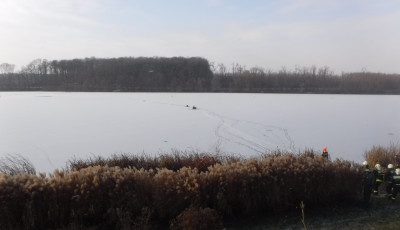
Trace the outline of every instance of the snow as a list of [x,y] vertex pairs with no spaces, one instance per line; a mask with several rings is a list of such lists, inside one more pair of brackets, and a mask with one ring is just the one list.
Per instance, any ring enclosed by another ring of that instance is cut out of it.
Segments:
[[30,159],[39,172],[51,172],[55,169],[65,167],[67,161],[73,158],[84,158],[95,155],[108,156],[114,153],[139,153],[156,154],[174,149],[212,152],[218,150],[228,153],[255,156],[277,150],[296,152],[309,148],[319,151],[326,146],[332,158],[340,158],[362,162],[363,153],[374,145],[387,146],[392,143],[397,144],[400,140],[400,96],[342,95],[257,94],[195,93],[78,93],[56,92],[0,92],[0,157],[9,154],[20,154]]

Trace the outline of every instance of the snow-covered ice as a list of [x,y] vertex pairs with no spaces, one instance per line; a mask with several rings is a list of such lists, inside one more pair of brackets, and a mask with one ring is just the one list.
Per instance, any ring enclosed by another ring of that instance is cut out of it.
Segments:
[[326,146],[333,158],[361,161],[363,153],[374,145],[387,146],[392,143],[397,144],[400,140],[400,96],[342,95],[253,94],[199,93],[77,93],[55,92],[0,92],[0,157],[9,154],[20,154],[30,159],[39,172],[51,172],[55,169],[65,167],[67,161],[73,158],[84,158],[95,155],[108,156],[114,153],[140,153],[155,154],[172,150],[220,151],[248,156],[254,156],[279,149],[286,151],[296,152],[309,148],[319,151]]

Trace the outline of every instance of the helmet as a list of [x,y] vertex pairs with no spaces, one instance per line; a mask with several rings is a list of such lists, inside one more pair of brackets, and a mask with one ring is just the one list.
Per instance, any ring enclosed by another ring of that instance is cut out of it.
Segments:
[[387,166],[388,169],[393,169],[393,164],[388,164],[388,168]]
[[363,164],[364,166],[368,166],[368,162],[366,161],[364,161]]
[[323,152],[326,152],[328,150],[325,148],[323,148]]
[[375,167],[377,170],[381,170],[381,165],[380,164],[376,164]]
[[400,173],[400,168],[397,168],[395,171],[398,176]]

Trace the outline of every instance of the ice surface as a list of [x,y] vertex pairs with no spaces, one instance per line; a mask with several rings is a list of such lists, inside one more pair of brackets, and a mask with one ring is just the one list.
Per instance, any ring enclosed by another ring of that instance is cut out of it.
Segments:
[[55,169],[65,167],[67,161],[74,157],[83,158],[94,155],[108,156],[114,153],[140,153],[155,154],[172,150],[220,151],[248,156],[253,156],[273,151],[277,149],[296,152],[309,148],[319,151],[325,146],[333,158],[361,161],[363,153],[374,145],[387,145],[400,142],[400,96],[336,95],[257,94],[191,93],[75,93],[53,92],[0,92],[0,157],[9,154],[20,154],[30,159],[39,172],[51,172]]

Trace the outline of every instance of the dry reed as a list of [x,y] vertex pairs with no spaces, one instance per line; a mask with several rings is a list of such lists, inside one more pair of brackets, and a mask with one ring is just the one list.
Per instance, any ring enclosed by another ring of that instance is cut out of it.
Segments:
[[0,159],[0,173],[10,174],[11,175],[27,173],[28,174],[35,174],[36,172],[35,168],[31,162],[26,158],[21,155],[17,154],[15,155],[8,155]]
[[206,171],[208,167],[217,163],[235,162],[241,160],[241,158],[236,156],[217,153],[214,154],[210,153],[200,153],[192,151],[182,151],[174,150],[169,153],[162,153],[155,156],[152,156],[144,154],[121,154],[119,155],[115,154],[108,158],[98,157],[91,157],[87,160],[77,159],[70,160],[68,163],[68,170],[72,171],[98,165],[103,166],[107,165],[111,167],[116,166],[123,168],[141,168],[146,169],[165,168],[176,171],[184,167],[196,168],[200,171]]
[[397,165],[397,167],[400,167],[400,166],[397,161],[396,163],[396,157],[395,159],[396,154],[400,153],[400,144],[398,143],[396,144],[392,143],[388,146],[390,147],[378,146],[374,146],[369,150],[364,153],[364,157],[367,162],[368,162],[371,169],[373,169],[375,165],[375,164],[379,164],[383,167],[385,168],[390,164]]
[[[141,161],[136,158],[137,166],[126,164],[127,159],[122,157],[123,167],[111,166],[111,160],[106,161],[100,160],[103,164],[81,167],[72,167],[68,170],[57,170],[48,176],[23,174],[15,175],[0,174],[0,221],[4,229],[54,229],[61,228],[126,229],[143,226],[149,230],[167,226],[175,219],[175,227],[179,223],[185,225],[183,220],[186,215],[196,219],[209,216],[213,218],[219,216],[226,218],[250,215],[273,211],[283,211],[294,208],[303,200],[309,209],[317,205],[322,206],[334,203],[344,203],[362,198],[360,192],[356,188],[361,188],[362,165],[342,160],[331,161],[307,152],[298,155],[286,153],[272,154],[259,159],[217,158],[211,155],[170,156]],[[156,167],[149,168],[153,161]]]

